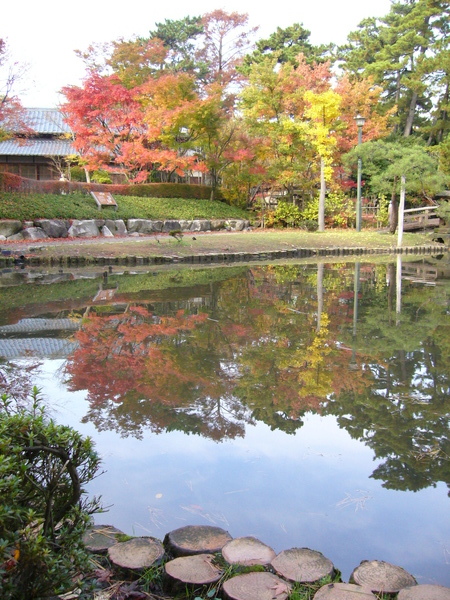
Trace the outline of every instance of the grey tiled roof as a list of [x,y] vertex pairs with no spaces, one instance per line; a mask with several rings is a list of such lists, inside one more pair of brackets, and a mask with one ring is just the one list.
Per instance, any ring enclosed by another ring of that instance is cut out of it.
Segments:
[[45,140],[29,139],[24,142],[19,143],[17,140],[12,139],[0,142],[0,155],[17,156],[66,156],[72,154],[77,154],[76,150],[73,147],[71,141],[67,140],[57,140],[53,139]]
[[71,133],[71,129],[64,121],[62,112],[55,108],[26,108],[26,121],[33,130],[38,134],[52,134],[56,135],[64,133]]
[[35,356],[41,358],[62,358],[66,357],[76,349],[77,343],[71,340],[55,338],[27,338],[25,339],[0,339],[0,356],[7,359],[18,358],[24,358],[28,356]]
[[9,333],[14,333],[23,332],[28,333],[40,331],[49,331],[66,330],[75,331],[80,328],[80,321],[69,319],[56,319],[34,318],[29,318],[27,319],[23,319],[14,324],[8,325],[0,326],[0,334]]

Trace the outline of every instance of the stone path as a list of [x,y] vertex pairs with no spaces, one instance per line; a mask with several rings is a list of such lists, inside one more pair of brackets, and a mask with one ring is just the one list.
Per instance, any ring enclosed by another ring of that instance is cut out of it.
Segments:
[[183,527],[167,533],[162,542],[154,538],[140,537],[130,539],[114,527],[107,525],[98,525],[89,530],[84,538],[87,548],[94,553],[107,553],[111,566],[121,575],[125,573],[135,578],[146,569],[160,566],[163,571],[164,590],[166,594],[178,594],[190,590],[200,597],[201,593],[214,597],[221,592],[226,600],[287,600],[294,585],[317,585],[313,600],[335,600],[376,599],[383,592],[398,600],[450,600],[450,588],[436,585],[418,585],[414,577],[401,567],[379,560],[363,560],[353,571],[348,583],[339,581],[339,572],[330,560],[317,551],[306,548],[294,548],[282,551],[277,556],[273,549],[254,537],[233,538],[228,532],[218,527],[197,525]]

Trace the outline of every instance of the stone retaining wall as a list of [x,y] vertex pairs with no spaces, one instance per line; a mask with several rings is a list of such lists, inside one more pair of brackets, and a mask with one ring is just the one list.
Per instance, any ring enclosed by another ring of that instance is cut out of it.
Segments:
[[400,254],[409,255],[440,255],[449,251],[447,247],[434,245],[394,248],[365,248],[361,247],[349,248],[294,248],[287,250],[283,250],[260,252],[234,252],[208,253],[180,256],[175,254],[160,256],[146,256],[132,255],[120,257],[81,256],[69,255],[58,257],[38,256],[42,248],[36,245],[18,251],[2,249],[0,259],[0,267],[11,267],[17,265],[71,267],[102,266],[111,266],[118,265],[125,266],[165,264],[211,264],[281,260],[314,257],[321,258],[332,257],[367,256]]
[[173,231],[190,232],[215,231],[223,230],[234,231],[241,231],[249,226],[249,222],[241,219],[223,219],[165,220],[131,219],[125,220],[100,219],[82,220],[38,219],[32,221],[6,220],[0,221],[0,241],[35,241],[50,238],[65,238],[70,237],[79,238],[129,236],[137,237],[154,233],[169,233]]

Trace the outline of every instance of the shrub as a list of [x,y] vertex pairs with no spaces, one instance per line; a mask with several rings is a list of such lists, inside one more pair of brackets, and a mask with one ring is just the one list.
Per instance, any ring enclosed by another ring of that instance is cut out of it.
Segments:
[[10,173],[6,172],[0,172],[0,190],[13,191],[21,189],[22,179],[20,176]]
[[268,212],[265,218],[266,226],[271,227],[294,227],[299,226],[301,219],[301,212],[298,207],[290,203],[283,201],[279,201],[276,209]]
[[73,586],[75,578],[89,569],[89,559],[81,538],[90,522],[90,515],[100,510],[98,499],[86,500],[84,487],[95,475],[99,467],[99,459],[89,438],[84,438],[70,427],[57,424],[47,417],[39,398],[39,390],[33,388],[31,408],[20,408],[5,395],[1,396],[0,407],[0,597],[4,600],[29,600],[63,592]]
[[383,226],[387,226],[389,223],[389,200],[383,195],[378,198],[378,205],[377,220],[379,225]]
[[[331,192],[327,194],[325,201],[325,218],[327,226],[332,227],[347,227],[351,225],[354,219],[355,215],[354,203],[351,199],[347,198],[344,194]],[[310,221],[318,221],[318,216],[319,198],[315,196],[307,205],[301,213],[301,218],[303,222]]]
[[305,220],[301,222],[301,227],[307,230],[308,231],[313,232],[317,231],[318,227],[318,221],[316,220]]
[[450,225],[450,202],[446,201],[442,201],[439,205],[436,212],[437,212],[438,216],[442,219],[446,225]]
[[98,170],[93,173],[91,178],[92,182],[104,184],[111,184],[112,180],[110,174],[106,171],[102,170]]
[[79,166],[71,166],[70,169],[70,177],[71,181],[78,182],[86,182],[86,176],[84,168],[83,168]]

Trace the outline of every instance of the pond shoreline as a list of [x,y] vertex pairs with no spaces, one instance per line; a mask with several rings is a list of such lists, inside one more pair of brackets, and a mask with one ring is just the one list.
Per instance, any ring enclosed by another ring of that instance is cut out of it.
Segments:
[[197,264],[243,262],[292,259],[299,258],[310,258],[388,255],[440,255],[449,252],[450,247],[436,243],[431,245],[392,247],[367,247],[363,246],[347,247],[297,247],[286,249],[259,251],[233,251],[225,250],[218,252],[175,253],[173,248],[167,252],[154,255],[145,255],[145,251],[137,252],[132,254],[103,256],[94,254],[82,255],[76,253],[71,250],[72,245],[67,247],[65,252],[60,255],[49,255],[42,252],[48,247],[43,245],[35,246],[19,247],[14,249],[2,248],[0,259],[0,268],[6,268],[16,266],[76,266],[152,265],[171,264]]

